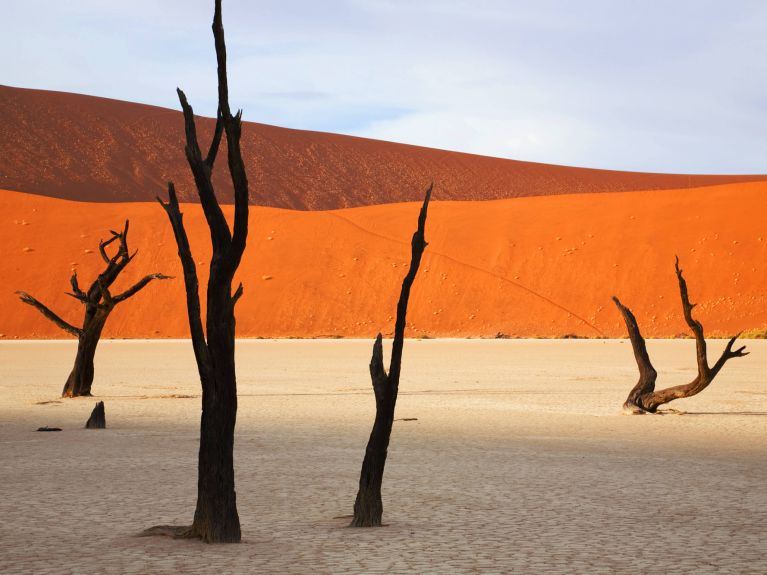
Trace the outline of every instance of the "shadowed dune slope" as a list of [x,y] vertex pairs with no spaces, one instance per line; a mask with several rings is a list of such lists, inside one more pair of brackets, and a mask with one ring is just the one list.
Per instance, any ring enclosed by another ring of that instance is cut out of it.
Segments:
[[[635,311],[645,336],[667,337],[688,332],[682,318],[673,266],[674,254],[679,254],[698,316],[710,336],[767,327],[767,232],[763,226],[767,183],[752,183],[682,190],[521,198],[488,202],[433,202],[426,229],[428,245],[411,297],[407,336],[493,336],[499,332],[513,336],[623,336],[625,330],[609,296],[616,294]],[[246,288],[237,310],[237,334],[243,337],[372,337],[378,330],[390,335],[400,285],[409,263],[410,239],[416,223],[418,203],[402,203],[334,211],[304,212],[261,207],[252,209],[251,233],[239,276]],[[97,251],[98,239],[130,217],[130,248],[140,250],[113,291],[120,291],[145,274],[158,271],[177,276],[175,280],[155,283],[114,311],[104,333],[112,337],[180,337],[188,335],[183,284],[174,241],[166,215],[156,203],[80,203],[1,190],[0,203],[4,221],[0,231],[4,255],[0,260],[0,331],[4,338],[46,338],[67,336],[33,309],[19,302],[13,292],[19,288],[33,294],[73,323],[81,320],[80,304],[67,295],[71,270],[77,268],[82,286],[103,266]],[[206,274],[210,256],[208,232],[198,204],[183,207],[199,273]],[[201,277],[203,306],[206,277]]]
[[[481,200],[543,195],[699,187],[727,183],[764,180],[766,176],[696,176],[638,173],[585,169],[500,159],[332,134],[282,128],[247,122],[243,130],[243,145],[253,204],[303,210],[323,210],[419,200],[427,184],[433,180],[443,200]],[[174,180],[183,201],[196,201],[192,179],[183,154],[183,123],[180,111],[89,96],[0,86],[0,188],[75,200],[107,202],[148,201],[165,192],[166,180]],[[223,201],[231,202],[231,188],[222,164],[213,177]],[[202,145],[207,145],[215,122],[210,119],[198,121]]]

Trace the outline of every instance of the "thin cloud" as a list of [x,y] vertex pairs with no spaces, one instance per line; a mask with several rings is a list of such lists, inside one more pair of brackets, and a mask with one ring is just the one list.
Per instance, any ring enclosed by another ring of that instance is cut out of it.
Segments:
[[[767,6],[760,2],[650,1],[641,3],[614,1],[557,2],[346,0],[253,3],[241,0],[225,2],[225,20],[229,49],[232,102],[251,120],[297,128],[332,131],[481,154],[552,163],[635,170],[710,173],[764,173],[767,154],[767,38],[762,32],[767,19]],[[11,85],[80,92],[177,108],[174,87],[184,88],[198,113],[215,115],[215,64],[210,33],[210,1],[167,0],[160,3],[144,0],[125,4],[85,0],[62,2],[26,1],[6,6],[6,32],[0,39],[5,58],[3,82]]]

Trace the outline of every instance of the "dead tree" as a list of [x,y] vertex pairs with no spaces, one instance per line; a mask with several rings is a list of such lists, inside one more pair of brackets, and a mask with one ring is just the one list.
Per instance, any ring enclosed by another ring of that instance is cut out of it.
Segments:
[[702,324],[692,316],[692,311],[696,304],[691,304],[688,295],[687,285],[679,265],[678,256],[674,265],[678,281],[685,321],[693,332],[696,342],[698,374],[691,383],[654,391],[657,373],[651,363],[644,339],[641,334],[635,317],[629,308],[623,305],[616,296],[612,298],[624,318],[639,370],[639,381],[631,391],[623,407],[625,413],[636,414],[655,413],[660,406],[676,399],[691,397],[699,393],[708,387],[727,361],[732,358],[748,355],[743,346],[733,351],[733,346],[740,333],[730,339],[720,357],[713,366],[709,366],[705,339]]
[[[124,228],[121,232],[111,231],[112,237],[99,243],[99,252],[106,265],[104,271],[96,278],[87,291],[83,291],[79,286],[76,270],[69,280],[73,291],[66,293],[80,302],[86,307],[82,327],[77,327],[67,322],[31,295],[22,291],[16,291],[22,301],[36,308],[48,319],[62,329],[78,338],[78,344],[74,366],[64,386],[62,397],[90,396],[94,375],[94,356],[106,321],[116,305],[126,300],[137,293],[154,279],[172,279],[160,273],[147,275],[129,289],[117,295],[111,295],[110,288],[120,274],[135,256],[137,252],[129,254],[127,241],[129,222],[126,220]],[[107,248],[115,242],[119,245],[113,257],[108,255]]]
[[387,375],[383,362],[382,335],[378,334],[374,344],[370,366],[370,371],[376,404],[376,415],[363,460],[351,527],[367,527],[380,526],[383,510],[381,491],[384,469],[393,423],[400,376],[407,308],[410,292],[418,270],[424,250],[427,245],[424,235],[427,212],[432,186],[428,187],[418,220],[418,227],[412,238],[411,247],[411,261],[409,270],[403,281],[397,308],[397,312],[389,371]]
[[[202,325],[197,273],[173,183],[168,183],[169,203],[159,200],[168,216],[173,229],[184,273],[187,309],[193,347],[202,388],[202,408],[198,471],[198,487],[196,508],[192,526],[158,526],[145,531],[146,535],[160,534],[189,538],[198,538],[209,543],[239,542],[242,537],[236,503],[233,458],[234,433],[237,408],[237,397],[235,367],[235,304],[243,293],[242,284],[232,293],[232,282],[245,248],[248,229],[248,184],[240,147],[241,125],[241,110],[233,116],[229,106],[226,67],[226,52],[220,0],[216,0],[213,29],[218,66],[218,111],[216,127],[208,153],[203,158],[198,141],[193,111],[182,91],[177,89],[185,121],[186,153],[210,232],[213,254],[211,259],[207,295],[206,331]],[[232,232],[215,197],[211,176],[222,135],[226,134],[228,166],[235,193],[235,212]]]

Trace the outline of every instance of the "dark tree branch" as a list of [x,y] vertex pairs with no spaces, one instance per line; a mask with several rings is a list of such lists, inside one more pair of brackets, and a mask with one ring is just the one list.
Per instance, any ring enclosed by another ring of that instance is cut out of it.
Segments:
[[223,24],[221,0],[215,0],[214,9],[214,16],[212,26],[212,30],[214,38],[215,50],[217,58],[217,71],[219,104],[218,109],[225,121],[231,114],[228,97],[228,82],[226,62],[226,51],[225,38]]
[[113,235],[109,240],[99,242],[99,251],[103,260],[108,264],[113,260],[106,254],[106,249],[110,244],[119,239],[120,235],[112,230],[110,230]]
[[178,254],[183,268],[187,305],[187,314],[189,319],[191,338],[200,376],[202,381],[208,381],[210,376],[210,359],[201,319],[201,311],[199,295],[199,285],[195,264],[183,222],[183,214],[180,210],[174,184],[168,181],[168,188],[169,202],[165,203],[158,196],[157,200],[166,212],[171,223],[178,249]]
[[635,317],[631,310],[624,306],[617,297],[613,296],[613,300],[621,313],[627,326],[635,357],[640,373],[638,382],[631,391],[624,405],[624,410],[632,412],[636,411],[643,412],[641,397],[646,394],[651,394],[654,390],[657,377],[657,373],[650,360],[645,341],[641,334]]
[[692,317],[692,310],[698,304],[691,304],[689,299],[687,285],[679,265],[679,259],[677,255],[675,258],[675,270],[678,280],[680,295],[682,303],[684,318],[694,335],[696,342],[696,352],[699,378],[703,379],[708,376],[709,368],[707,358],[707,351],[703,328],[701,323]]
[[403,281],[401,292],[397,307],[397,312],[390,364],[389,377],[398,383],[403,348],[407,309],[410,292],[418,270],[423,252],[427,244],[425,240],[425,225],[428,207],[433,187],[433,183],[428,186],[418,219],[418,227],[412,238],[411,245],[411,260],[409,270]]
[[44,316],[63,330],[79,338],[83,334],[82,330],[68,323],[35,298],[24,291],[16,291],[16,293],[23,302],[30,305],[38,310]]
[[742,357],[750,353],[745,351],[746,346],[744,345],[734,350],[732,349],[735,342],[741,334],[743,332],[740,332],[730,339],[720,357],[711,369],[711,375],[712,379],[722,368],[728,360],[737,357]]
[[232,296],[231,300],[232,302],[232,306],[234,307],[243,294],[244,290],[243,289],[243,284],[239,283],[238,287],[235,292]]
[[248,231],[249,191],[249,186],[240,148],[241,126],[241,109],[234,118],[230,117],[225,120],[225,126],[227,137],[229,167],[235,195],[235,211],[232,241],[228,254],[228,268],[230,274],[238,267],[245,248]]
[[69,292],[64,292],[65,294],[66,295],[71,297],[77,300],[83,304],[83,305],[87,305],[88,301],[87,297],[84,298],[73,293]]
[[119,294],[113,297],[114,303],[119,303],[133,296],[141,290],[153,280],[158,279],[158,280],[173,279],[173,276],[167,276],[161,273],[155,273],[146,276],[130,288]]
[[214,252],[218,252],[218,248],[225,249],[231,242],[231,234],[222,210],[217,202],[211,180],[211,170],[202,158],[197,136],[193,110],[181,88],[176,90],[181,104],[185,121],[186,145],[185,149],[187,160],[193,175],[202,207],[209,227],[214,248]]
[[631,391],[624,405],[624,411],[632,413],[656,412],[658,407],[673,400],[690,397],[699,393],[709,386],[726,362],[733,357],[741,357],[748,354],[743,346],[735,350],[731,349],[739,334],[730,339],[721,356],[712,369],[708,364],[706,343],[702,324],[691,315],[695,305],[690,303],[687,286],[677,257],[675,261],[675,271],[677,276],[685,321],[695,336],[698,373],[695,379],[690,383],[655,391],[655,382],[657,374],[651,364],[644,339],[641,335],[634,314],[615,297],[613,299],[624,318],[640,372],[639,382]]
[[72,275],[70,279],[70,283],[72,287],[73,292],[70,294],[68,294],[84,303],[88,301],[87,294],[79,287],[76,269]]
[[228,98],[227,59],[221,5],[221,0],[216,0],[212,28],[216,47],[219,102],[219,109],[227,139],[227,157],[230,174],[234,190],[235,214],[232,238],[232,244],[227,254],[227,273],[232,273],[238,266],[245,248],[248,226],[248,213],[249,197],[248,182],[240,147],[242,110],[238,111],[236,115],[232,116]]
[[217,112],[217,118],[213,138],[205,161],[211,172],[212,172],[224,129],[223,117],[219,109]]
[[[104,247],[114,241],[119,241],[119,246],[114,256],[108,259],[106,269],[99,276],[98,280],[106,290],[112,285],[119,275],[135,256],[135,252],[132,256],[129,253],[127,240],[130,221],[126,220],[124,228],[122,232],[111,231],[114,237],[102,243]],[[88,295],[90,298],[100,293],[100,288],[94,283],[89,290]],[[100,247],[103,258],[107,253]]]
[[384,401],[386,392],[388,387],[388,379],[383,360],[382,334],[379,332],[374,343],[373,350],[369,367],[375,397],[377,403]]

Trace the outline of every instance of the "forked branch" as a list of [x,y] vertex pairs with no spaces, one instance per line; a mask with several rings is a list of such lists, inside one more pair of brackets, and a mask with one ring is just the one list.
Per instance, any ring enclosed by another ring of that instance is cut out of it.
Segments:
[[677,276],[684,317],[695,337],[698,374],[694,380],[688,384],[676,386],[658,391],[654,390],[657,373],[651,364],[644,339],[641,335],[634,314],[615,297],[612,298],[625,320],[640,374],[639,381],[631,391],[624,405],[624,411],[631,413],[655,413],[658,407],[675,399],[690,397],[699,393],[708,387],[727,361],[735,357],[742,357],[749,354],[745,350],[745,345],[733,350],[733,346],[740,334],[731,338],[722,354],[712,368],[708,365],[707,348],[702,324],[691,314],[696,304],[690,303],[687,284],[676,257],[675,270]]

